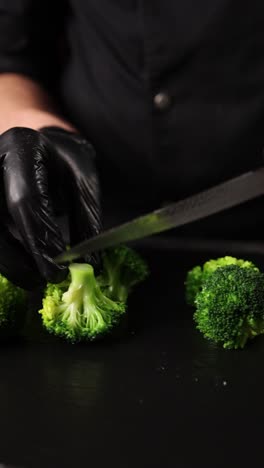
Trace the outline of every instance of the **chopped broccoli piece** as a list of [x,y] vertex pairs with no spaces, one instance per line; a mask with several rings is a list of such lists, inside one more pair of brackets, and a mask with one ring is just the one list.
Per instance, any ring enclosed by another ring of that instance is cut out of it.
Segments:
[[208,276],[203,284],[202,289],[197,295],[195,301],[197,308],[194,314],[194,319],[198,328],[206,338],[217,343],[221,343],[224,348],[231,349],[243,348],[248,340],[264,333],[264,275],[255,268],[246,268],[234,264],[218,268]]
[[63,337],[72,342],[87,341],[92,341],[110,332],[113,327],[118,324],[122,316],[125,312],[125,307],[124,303],[114,301],[107,297],[101,289],[97,280],[94,275],[94,270],[92,266],[88,264],[72,263],[69,268],[69,275],[67,279],[59,284],[48,284],[45,293],[43,300],[43,306],[40,312],[44,326],[51,333]]
[[229,265],[236,265],[242,268],[252,268],[256,271],[260,270],[250,261],[245,260],[236,258],[231,256],[226,256],[219,258],[210,260],[206,262],[201,266],[196,266],[191,270],[187,274],[185,285],[186,302],[191,306],[195,306],[195,300],[197,295],[202,288],[203,284],[206,280],[217,268],[222,267]]
[[44,326],[49,332],[67,339],[72,342],[91,341],[112,331],[120,322],[126,311],[126,302],[128,295],[134,286],[145,278],[148,272],[146,264],[136,252],[126,247],[121,246],[103,252],[102,257],[103,269],[101,275],[95,278],[94,269],[90,264],[75,263],[70,265],[68,278],[59,284],[47,284],[40,312]]
[[145,280],[149,273],[146,263],[139,254],[132,249],[126,246],[119,246],[102,252],[103,271],[101,275],[98,279],[106,295],[112,299],[117,301],[126,302],[128,297],[135,285]]
[[6,278],[0,274],[0,339],[5,338],[13,336],[19,333],[23,327],[25,321],[28,304],[28,297],[26,291],[16,286]]

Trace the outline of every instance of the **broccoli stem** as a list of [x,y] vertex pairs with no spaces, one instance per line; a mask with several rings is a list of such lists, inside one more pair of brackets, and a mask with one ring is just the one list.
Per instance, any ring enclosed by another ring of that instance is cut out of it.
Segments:
[[118,297],[118,300],[122,302],[126,302],[128,298],[128,290],[127,286],[121,285],[118,286],[120,287],[116,287],[115,290],[113,288],[112,295],[113,298]]
[[93,291],[96,286],[96,280],[95,280],[93,267],[89,264],[78,263],[74,263],[69,266],[71,277],[71,281],[69,289],[65,294],[64,292],[64,299],[68,294],[72,294],[76,295],[75,300],[78,300],[78,295],[82,296],[83,292],[83,288],[88,285],[90,290]]
[[119,299],[117,300],[120,302],[126,302],[128,297],[128,288],[126,285],[120,284],[120,280],[117,278],[113,277],[109,287],[108,289],[109,291],[109,296],[115,300]]
[[115,265],[106,255],[104,259],[105,270],[107,271],[108,279],[108,293],[110,298],[114,300],[119,300],[117,301],[126,303],[128,296],[129,292],[129,288],[126,281],[122,284],[122,258],[115,258]]
[[73,263],[69,268],[71,275],[71,282],[68,291],[63,294],[62,299],[64,304],[68,305],[69,321],[73,323],[82,319],[85,325],[94,329],[102,327],[109,322],[110,317],[107,311],[109,306],[110,310],[113,306],[113,302],[103,294],[94,275],[94,270],[92,266],[88,264],[79,264]]

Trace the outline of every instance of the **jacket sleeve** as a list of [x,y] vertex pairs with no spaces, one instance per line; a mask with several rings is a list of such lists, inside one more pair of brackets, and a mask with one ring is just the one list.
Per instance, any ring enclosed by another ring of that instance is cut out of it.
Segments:
[[0,73],[20,73],[42,82],[45,82],[50,79],[51,74],[58,72],[59,60],[57,56],[58,52],[58,45],[59,37],[62,32],[65,15],[63,0],[0,0]]

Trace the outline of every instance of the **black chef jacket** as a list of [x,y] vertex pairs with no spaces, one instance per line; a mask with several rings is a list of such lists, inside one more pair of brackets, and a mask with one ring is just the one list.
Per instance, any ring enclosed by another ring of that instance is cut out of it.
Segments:
[[[126,215],[157,207],[161,204],[193,193],[257,165],[261,164],[264,132],[264,0],[164,0],[51,0],[0,0],[0,72],[17,72],[26,74],[40,81],[54,93],[66,115],[92,142],[97,152],[101,178],[105,196],[105,203]],[[227,221],[228,235],[233,231],[243,233],[245,228],[259,238],[263,199],[218,218],[208,222],[209,232],[214,233]],[[201,223],[202,231],[208,225]]]

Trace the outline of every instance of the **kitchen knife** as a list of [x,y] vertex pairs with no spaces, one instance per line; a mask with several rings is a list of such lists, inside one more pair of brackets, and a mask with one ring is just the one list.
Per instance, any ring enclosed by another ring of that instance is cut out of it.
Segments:
[[102,232],[98,235],[86,240],[57,256],[54,260],[57,263],[63,263],[75,260],[92,252],[112,247],[116,245],[133,241],[181,226],[209,216],[243,203],[260,196],[264,194],[264,166],[257,169],[245,173],[199,193],[159,209],[118,226]]

